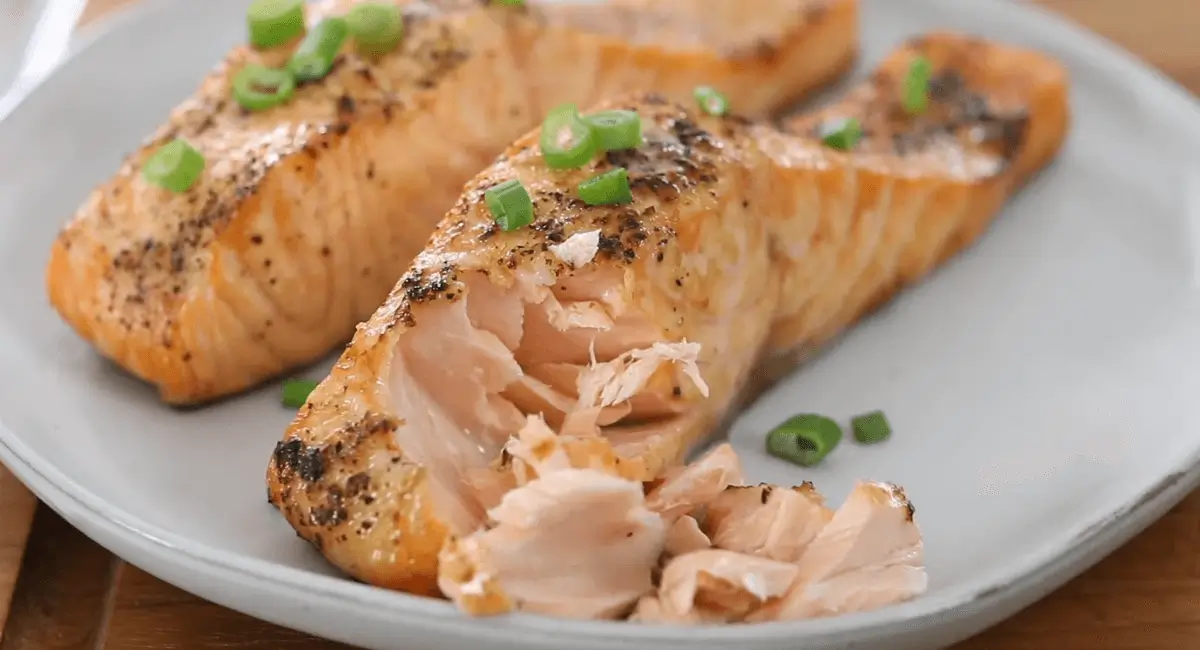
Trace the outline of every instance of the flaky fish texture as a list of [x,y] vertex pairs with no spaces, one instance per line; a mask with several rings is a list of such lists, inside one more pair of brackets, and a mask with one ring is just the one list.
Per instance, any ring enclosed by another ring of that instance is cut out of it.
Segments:
[[[641,623],[680,624],[759,622],[825,617],[876,609],[915,598],[927,590],[923,539],[914,517],[915,510],[902,489],[889,483],[860,481],[836,513],[823,506],[823,497],[810,485],[790,487],[763,485],[753,487],[731,486],[726,492],[735,496],[720,506],[724,523],[739,519],[752,524],[735,538],[716,536],[711,541],[712,548],[701,548],[667,559],[654,594],[642,593],[630,618]],[[786,530],[799,533],[799,538],[786,540],[786,557],[770,551],[784,550],[777,535]],[[572,613],[578,616],[592,613],[580,606],[597,599],[594,594],[587,602],[580,599]],[[774,518],[769,527],[753,524],[769,511]],[[543,583],[543,592],[565,593],[555,585]],[[473,614],[470,603],[454,598],[461,608]],[[611,588],[602,591],[612,599],[623,594]],[[806,507],[792,508],[797,498],[807,502]],[[706,519],[713,519],[715,504],[709,505]]]
[[[758,116],[778,110],[845,71],[857,53],[857,0],[617,0],[606,3],[531,3],[522,8],[475,0],[395,0],[403,9],[406,37],[395,52],[374,60],[357,56],[348,43],[327,78],[298,87],[290,104],[260,112],[246,112],[231,98],[230,79],[248,63],[282,64],[292,47],[263,52],[237,48],[132,156],[87,198],[53,245],[45,278],[51,303],[66,322],[108,358],[156,387],[165,402],[190,405],[232,394],[320,358],[351,337],[356,323],[368,318],[425,243],[466,182],[556,105],[566,102],[589,104],[619,92],[650,89],[675,98],[688,98],[697,84],[711,84],[737,99],[739,109]],[[174,138],[184,138],[207,159],[204,174],[189,191],[174,194],[144,180],[141,166],[158,147]],[[358,0],[327,0],[309,8],[309,22],[343,12]]]
[[[653,482],[685,476],[720,510],[731,506],[721,490],[741,469],[719,464],[681,475],[677,464],[755,387],[749,380],[789,365],[978,238],[1009,196],[1057,153],[1068,129],[1068,81],[1063,68],[1043,54],[940,32],[913,40],[891,54],[871,77],[842,101],[778,129],[737,117],[711,117],[653,94],[603,104],[639,112],[646,142],[635,150],[609,152],[578,170],[552,171],[542,161],[536,132],[523,137],[473,180],[383,305],[363,324],[331,373],[314,391],[277,446],[268,468],[269,497],[298,533],[344,571],[371,584],[436,594],[437,553],[447,539],[471,535],[510,490],[536,480],[543,457],[576,469],[607,469],[628,480]],[[501,232],[484,203],[486,189],[519,178],[533,198],[536,218],[530,227]],[[575,196],[579,182],[617,167],[627,168],[634,201],[628,205],[587,206]],[[800,549],[774,538],[765,522],[745,521],[760,537],[740,539],[717,519],[708,532],[723,542],[774,561],[795,560]],[[929,110],[909,116],[900,105],[902,81],[916,56],[927,57],[934,69]],[[865,138],[848,152],[824,145],[821,136],[830,122],[848,116],[862,120]],[[680,517],[672,491],[664,482],[648,498]],[[509,443],[531,414],[543,416],[545,429]],[[800,499],[769,506],[804,509]]]
[[[923,539],[915,519],[915,510],[902,489],[889,483],[859,482],[839,510],[831,511],[811,483],[789,488],[768,485],[742,486],[738,455],[727,442],[674,474],[647,494],[643,483],[625,478],[614,464],[603,463],[580,467],[540,418],[531,417],[512,441],[512,454],[536,469],[536,477],[507,493],[472,535],[449,538],[439,555],[438,584],[444,594],[470,615],[485,616],[520,611],[575,618],[606,619],[631,618],[639,622],[677,624],[755,622],[823,617],[876,609],[917,597],[927,589]],[[744,525],[737,535],[718,534],[709,539],[696,519],[717,530]]]

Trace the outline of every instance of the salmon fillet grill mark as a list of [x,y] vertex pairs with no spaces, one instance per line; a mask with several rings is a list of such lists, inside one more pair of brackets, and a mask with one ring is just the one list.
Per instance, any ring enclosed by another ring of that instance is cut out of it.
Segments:
[[[233,394],[318,359],[353,335],[353,327],[381,303],[470,178],[560,102],[589,104],[618,92],[651,90],[684,100],[698,84],[712,84],[727,93],[741,111],[760,116],[779,110],[848,69],[857,52],[857,0],[624,0],[592,5],[530,4],[527,8],[492,6],[478,0],[398,0],[405,17],[405,38],[396,51],[377,60],[362,59],[347,45],[327,78],[299,86],[291,103],[261,112],[247,113],[230,97],[231,78],[248,63],[282,65],[289,48],[260,53],[242,47],[232,52],[121,168],[90,195],[53,245],[45,279],[52,305],[79,335],[130,372],[154,385],[165,402],[190,405]],[[142,179],[141,166],[160,145],[181,136],[204,155],[207,168],[196,186],[177,195]],[[309,8],[309,21],[344,13],[354,0],[329,0]]]
[[[653,482],[671,470],[738,402],[752,375],[776,369],[832,336],[978,238],[1007,198],[1059,151],[1068,126],[1067,77],[1061,66],[1041,54],[941,32],[915,40],[890,55],[871,78],[841,102],[778,129],[737,117],[711,118],[655,95],[640,95],[601,106],[638,111],[643,122],[644,146],[599,157],[582,169],[559,173],[545,168],[534,132],[526,135],[472,181],[382,307],[359,328],[354,340],[294,420],[268,463],[269,497],[293,527],[337,566],[366,583],[436,594],[436,555],[446,539],[469,535],[527,472],[505,448],[530,414],[541,414],[574,467],[605,469],[627,479]],[[529,228],[500,233],[483,202],[486,189],[519,178],[534,199],[536,219]],[[617,167],[627,167],[634,201],[627,205],[589,207],[574,197],[578,182]],[[900,114],[898,87],[916,56],[926,56],[934,67],[932,106],[913,118]],[[852,151],[831,149],[815,133],[825,119],[860,116],[867,135]]]

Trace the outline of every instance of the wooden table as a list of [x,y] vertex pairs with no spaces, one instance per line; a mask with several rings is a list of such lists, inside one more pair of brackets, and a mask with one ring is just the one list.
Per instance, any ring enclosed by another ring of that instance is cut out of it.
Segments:
[[[109,555],[41,504],[0,466],[0,650],[250,649],[333,650],[342,646],[251,619],[184,593]],[[997,627],[961,645],[955,650],[1200,650],[1200,495],[1198,491],[1130,544],[1047,599]],[[1194,91],[1200,93],[1200,0],[1038,0],[1137,53]],[[85,22],[132,0],[92,0]]]

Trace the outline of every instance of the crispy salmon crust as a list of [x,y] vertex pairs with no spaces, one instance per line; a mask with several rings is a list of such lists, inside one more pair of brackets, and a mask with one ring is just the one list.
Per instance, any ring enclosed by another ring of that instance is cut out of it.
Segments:
[[[396,0],[403,8],[407,36],[397,51],[374,61],[358,57],[348,44],[325,80],[300,85],[289,105],[249,114],[230,98],[230,79],[248,63],[281,64],[289,49],[262,53],[236,48],[120,169],[88,197],[53,245],[45,277],[51,304],[79,335],[130,372],[154,385],[165,402],[190,405],[233,394],[320,358],[353,334],[353,327],[382,302],[469,178],[560,102],[589,104],[616,92],[654,90],[675,98],[687,98],[697,84],[712,84],[734,97],[740,110],[760,116],[778,110],[847,70],[857,52],[857,0],[621,0],[601,5],[530,4],[527,8],[492,6],[478,0]],[[146,182],[141,166],[160,145],[176,137],[186,139],[206,157],[206,173],[189,191],[175,194]],[[344,11],[354,0],[328,0],[309,9],[309,22]]]
[[[890,55],[872,76],[843,101],[778,129],[735,116],[711,117],[651,94],[603,104],[640,113],[646,143],[636,150],[612,152],[575,171],[547,170],[533,132],[522,138],[468,185],[427,246],[296,416],[268,465],[269,497],[293,527],[342,570],[371,584],[435,594],[436,550],[446,538],[471,534],[515,480],[503,449],[528,414],[541,414],[558,429],[564,446],[601,443],[617,456],[601,461],[627,478],[650,482],[674,467],[738,404],[753,375],[775,369],[820,344],[978,238],[1009,196],[1057,154],[1068,129],[1068,81],[1064,68],[1045,55],[943,32],[914,40]],[[533,197],[537,219],[528,228],[502,233],[487,212],[483,196],[486,189],[516,177]],[[575,197],[578,182],[616,167],[627,168],[634,200],[629,205],[587,206]],[[928,57],[934,68],[930,108],[918,116],[904,114],[897,87],[916,56]],[[826,147],[820,137],[830,119],[860,117],[867,135],[849,152]]]

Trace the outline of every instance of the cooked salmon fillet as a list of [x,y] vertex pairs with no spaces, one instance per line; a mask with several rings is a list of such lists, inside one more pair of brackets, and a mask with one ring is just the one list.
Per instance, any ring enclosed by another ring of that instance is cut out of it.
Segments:
[[[265,52],[237,48],[112,177],[90,195],[53,244],[46,277],[51,303],[78,334],[129,371],[156,386],[165,402],[189,405],[232,394],[320,358],[353,335],[353,328],[382,302],[469,179],[559,103],[589,104],[618,92],[650,90],[685,99],[700,83],[722,89],[742,112],[761,116],[780,109],[849,68],[857,52],[857,0],[626,0],[580,5],[531,3],[528,7],[492,6],[481,0],[415,0],[402,3],[407,37],[396,51],[377,60],[358,57],[348,44],[326,79],[298,87],[290,104],[248,114],[230,97],[231,78],[248,63],[281,64],[290,52],[287,47]],[[185,193],[173,193],[147,182],[140,172],[149,155],[177,136],[191,143],[207,159],[203,177]],[[352,0],[328,0],[309,9],[309,22],[347,10]]]
[[[640,114],[645,142],[640,148],[603,154],[579,170],[551,171],[541,158],[536,131],[520,139],[468,185],[427,246],[298,413],[269,461],[269,497],[295,529],[347,573],[371,584],[435,594],[436,556],[446,539],[471,534],[509,491],[538,476],[537,467],[515,459],[509,438],[539,414],[550,431],[517,440],[519,449],[538,449],[575,469],[611,468],[624,479],[655,482],[686,475],[718,501],[734,466],[681,474],[676,466],[738,403],[752,375],[829,338],[905,285],[916,281],[980,235],[1008,196],[1055,155],[1068,129],[1067,78],[1062,66],[1042,54],[942,32],[914,40],[887,57],[875,74],[842,102],[780,130],[739,117],[713,117],[653,94],[604,103]],[[485,205],[485,190],[514,178],[528,189],[537,213],[531,227],[501,232]],[[634,199],[627,205],[589,206],[574,197],[578,182],[616,167],[627,168]],[[929,110],[912,117],[899,108],[899,82],[919,55],[933,65]],[[831,148],[814,131],[821,120],[850,115],[862,117],[867,135],[849,152]],[[739,547],[785,558],[795,550],[768,540],[742,540]],[[673,508],[672,490],[657,484],[649,499]]]

